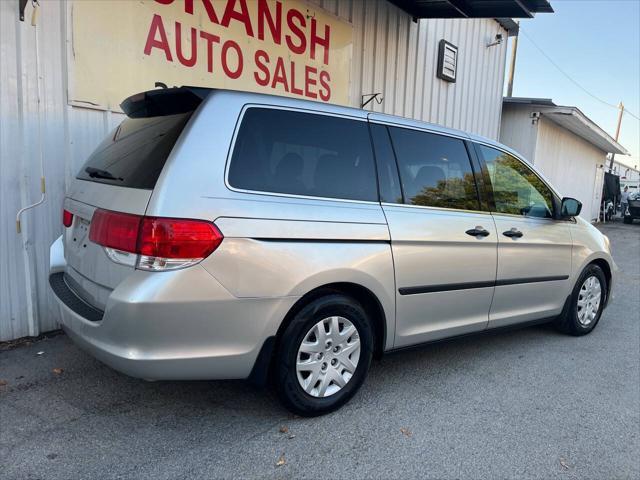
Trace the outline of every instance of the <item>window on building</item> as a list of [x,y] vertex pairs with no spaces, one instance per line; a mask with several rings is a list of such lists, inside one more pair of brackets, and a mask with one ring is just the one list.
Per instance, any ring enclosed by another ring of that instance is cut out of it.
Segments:
[[486,163],[493,190],[496,212],[534,217],[549,218],[553,217],[553,193],[535,173],[532,169],[516,158],[504,152],[488,147],[480,145],[478,150]]
[[406,203],[415,205],[472,210],[480,210],[477,188],[473,172],[464,142],[459,139],[413,130],[393,127],[389,129],[397,159]]
[[249,108],[244,115],[233,153],[229,170],[229,182],[232,187],[249,190],[320,197],[374,201],[378,200],[375,168],[367,122],[330,116],[275,109]]

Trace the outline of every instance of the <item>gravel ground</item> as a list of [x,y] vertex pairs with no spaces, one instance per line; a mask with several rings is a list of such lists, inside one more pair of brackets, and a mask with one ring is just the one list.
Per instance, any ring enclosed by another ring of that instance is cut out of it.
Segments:
[[0,398],[0,479],[139,478],[300,477],[313,478],[640,478],[640,226],[617,223],[601,227],[609,237],[620,270],[614,299],[593,334],[580,338],[566,337],[544,326],[463,339],[387,356],[374,364],[361,393],[335,414],[313,419],[294,418],[281,408],[272,394],[241,382],[143,382],[112,371],[75,347],[64,334],[0,352]]

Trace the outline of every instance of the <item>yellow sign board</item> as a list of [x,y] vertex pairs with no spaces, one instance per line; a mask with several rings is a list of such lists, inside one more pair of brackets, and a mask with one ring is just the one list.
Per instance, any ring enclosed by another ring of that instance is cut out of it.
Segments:
[[72,104],[115,110],[124,98],[141,91],[152,89],[157,81],[172,86],[188,85],[269,93],[340,104],[349,104],[349,80],[353,41],[351,24],[300,0],[75,0],[71,5],[72,45],[69,54],[69,98]]

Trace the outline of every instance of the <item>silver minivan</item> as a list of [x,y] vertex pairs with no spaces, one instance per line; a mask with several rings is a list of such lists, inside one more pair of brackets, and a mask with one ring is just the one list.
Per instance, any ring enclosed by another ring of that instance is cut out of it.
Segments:
[[300,415],[317,415],[336,409],[349,400],[362,385],[373,357],[398,349],[487,330],[537,322],[553,322],[561,331],[580,336],[594,329],[611,295],[614,266],[607,237],[579,217],[581,203],[562,196],[516,152],[491,140],[426,123],[349,108],[260,94],[183,87],[149,91],[129,97],[121,106],[127,117],[94,151],[68,189],[63,208],[64,233],[51,247],[50,283],[60,306],[63,329],[77,344],[111,367],[138,378],[161,380],[249,379],[260,384],[273,383],[285,407]]

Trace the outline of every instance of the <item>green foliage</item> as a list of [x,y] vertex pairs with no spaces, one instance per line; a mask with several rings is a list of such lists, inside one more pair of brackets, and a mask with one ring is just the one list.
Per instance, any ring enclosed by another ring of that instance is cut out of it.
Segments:
[[534,172],[513,156],[503,153],[501,155],[486,160],[493,187],[496,210],[501,213],[550,217],[553,209],[553,194],[540,178]]
[[474,176],[470,173],[466,173],[463,178],[455,177],[438,181],[437,186],[425,187],[416,195],[410,200],[413,205],[417,205],[470,210],[478,210],[479,206]]

